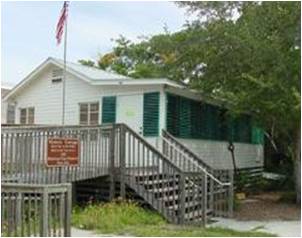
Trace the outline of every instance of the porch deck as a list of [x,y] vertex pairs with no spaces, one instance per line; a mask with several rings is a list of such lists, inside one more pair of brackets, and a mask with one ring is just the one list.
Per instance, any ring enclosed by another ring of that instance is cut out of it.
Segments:
[[[47,184],[73,182],[109,175],[109,189],[110,199],[114,198],[116,194],[115,182],[120,182],[119,195],[126,199],[126,186],[135,192],[168,220],[174,223],[197,223],[206,224],[211,216],[230,216],[232,212],[232,198],[233,194],[232,181],[232,171],[222,170],[216,171],[209,167],[193,154],[188,152],[185,148],[172,138],[167,136],[162,140],[161,151],[156,148],[127,126],[123,124],[116,124],[103,126],[64,126],[52,127],[48,126],[24,127],[2,127],[1,139],[2,145],[1,155],[2,173],[2,182],[11,182],[35,184]],[[48,139],[57,138],[75,138],[79,140],[79,164],[75,166],[56,167],[52,166],[47,166],[46,161],[48,153]]]

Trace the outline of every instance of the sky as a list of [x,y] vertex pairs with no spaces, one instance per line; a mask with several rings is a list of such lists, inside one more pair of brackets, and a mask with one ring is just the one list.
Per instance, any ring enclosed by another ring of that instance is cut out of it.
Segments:
[[[70,3],[68,22],[68,27],[67,60],[76,62],[80,59],[96,59],[99,53],[105,53],[110,51],[114,45],[113,39],[117,39],[119,35],[123,35],[134,41],[138,41],[140,36],[145,35],[149,36],[163,32],[165,24],[171,32],[181,30],[186,21],[190,19],[185,10],[176,6],[173,2],[91,2],[87,1],[83,2],[78,1]],[[15,84],[23,79],[36,67],[43,61],[50,56],[59,58],[63,58],[63,44],[57,47],[55,37],[55,28],[63,3],[63,2],[39,2],[1,2],[1,84]]]

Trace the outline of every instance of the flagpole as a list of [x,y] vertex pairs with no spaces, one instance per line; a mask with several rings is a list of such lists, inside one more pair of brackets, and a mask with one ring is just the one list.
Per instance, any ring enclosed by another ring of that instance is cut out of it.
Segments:
[[67,17],[66,17],[65,21],[65,25],[64,42],[64,64],[63,77],[62,100],[62,125],[66,124],[65,123],[65,96],[66,78],[66,67],[67,49]]

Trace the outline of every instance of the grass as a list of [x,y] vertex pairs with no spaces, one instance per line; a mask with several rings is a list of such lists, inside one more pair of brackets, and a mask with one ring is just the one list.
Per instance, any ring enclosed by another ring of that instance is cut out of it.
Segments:
[[243,237],[254,236],[275,236],[269,233],[259,232],[254,230],[248,231],[237,231],[229,229],[214,227],[216,228],[203,228],[195,226],[184,226],[168,224],[159,214],[152,211],[141,208],[136,203],[124,201],[115,201],[110,203],[96,204],[91,204],[84,207],[83,208],[77,207],[73,209],[72,220],[72,225],[81,229],[93,230],[97,233],[133,236],[149,236],[176,237],[174,236],[183,237],[203,237],[208,236],[212,237],[231,236]]

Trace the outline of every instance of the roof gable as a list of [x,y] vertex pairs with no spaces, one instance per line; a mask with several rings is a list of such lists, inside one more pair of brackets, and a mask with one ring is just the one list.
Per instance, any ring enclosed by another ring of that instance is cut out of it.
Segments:
[[[166,84],[171,86],[183,88],[184,86],[177,83],[173,81],[166,79],[135,79],[121,75],[106,71],[96,68],[79,64],[68,62],[66,62],[66,71],[71,74],[92,85],[147,85]],[[25,87],[29,83],[47,67],[50,65],[54,65],[63,69],[64,67],[64,61],[60,59],[49,57],[42,63],[36,68],[25,78],[19,83],[7,94],[3,100],[7,100],[8,99],[21,89]]]

